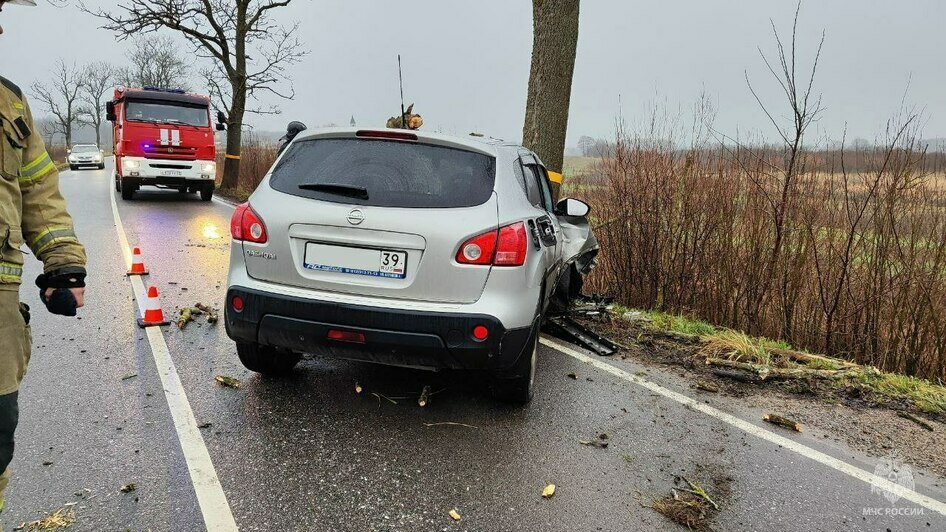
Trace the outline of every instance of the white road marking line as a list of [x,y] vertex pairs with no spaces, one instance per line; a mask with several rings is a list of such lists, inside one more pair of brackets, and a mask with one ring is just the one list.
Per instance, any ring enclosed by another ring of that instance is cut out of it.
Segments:
[[[237,531],[238,528],[205,444],[166,343],[159,327],[148,327],[147,336],[178,437],[206,527],[212,531]],[[125,262],[126,268],[131,266],[131,250],[119,215],[114,193],[110,186],[108,190],[114,220]],[[140,276],[131,276],[130,279],[135,299],[140,304],[145,293],[145,288]]]
[[747,433],[785,448],[868,484],[882,489],[942,515],[946,515],[946,503],[936,500],[838,459],[760,427],[677,392],[671,390],[627,372],[612,365],[591,357],[548,338],[542,337],[539,341],[544,345],[589,365],[640,386],[683,405],[717,419]]

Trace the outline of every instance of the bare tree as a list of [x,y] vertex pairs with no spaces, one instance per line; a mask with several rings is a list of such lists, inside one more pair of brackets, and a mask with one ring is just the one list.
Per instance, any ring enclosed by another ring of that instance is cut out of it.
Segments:
[[179,47],[175,41],[166,35],[150,35],[134,39],[133,45],[125,54],[130,64],[119,71],[117,76],[120,83],[126,86],[135,87],[155,87],[188,90],[189,86],[188,79],[190,72],[187,61],[178,54]]
[[[759,287],[758,291],[750,290],[746,303],[746,311],[751,333],[759,323],[760,313],[772,283],[777,281],[775,273],[790,231],[789,211],[798,194],[798,177],[807,170],[808,156],[804,144],[806,132],[822,111],[821,98],[813,94],[813,85],[825,36],[823,32],[807,75],[799,75],[796,54],[797,25],[801,4],[800,0],[797,5],[792,27],[791,40],[787,49],[773,21],[769,21],[777,48],[776,65],[759,49],[763,62],[780,88],[787,102],[791,117],[791,124],[781,125],[760,98],[746,74],[748,88],[765,115],[774,127],[782,144],[780,164],[772,165],[765,163],[763,173],[747,172],[754,184],[764,196],[771,219],[772,239],[763,268],[754,273],[761,276],[761,282],[749,285]],[[792,330],[790,309],[792,305],[787,301],[782,301],[785,330]],[[780,292],[784,300],[788,291],[783,278]]]
[[54,132],[62,134],[67,146],[72,146],[72,137],[73,125],[79,121],[80,105],[79,95],[81,91],[82,81],[81,75],[74,66],[67,66],[61,58],[52,73],[48,83],[35,82],[30,86],[35,97],[53,117]]
[[222,187],[233,188],[238,183],[243,121],[247,112],[270,113],[277,112],[274,108],[263,109],[249,107],[248,103],[262,93],[289,99],[295,96],[291,84],[284,90],[280,84],[288,79],[287,67],[297,62],[307,53],[295,35],[298,25],[282,26],[271,19],[271,11],[289,5],[292,0],[131,0],[114,11],[97,11],[91,13],[107,21],[104,27],[126,37],[166,29],[180,33],[193,44],[198,55],[211,61],[212,66],[207,73],[212,95],[222,102],[221,106],[228,115],[227,147]]
[[533,0],[534,38],[523,139],[524,145],[536,152],[548,168],[556,172],[562,172],[571,90],[579,28],[579,0]]
[[101,127],[103,122],[104,106],[103,96],[114,84],[116,70],[114,66],[105,62],[95,62],[86,66],[81,80],[79,97],[82,106],[80,110],[80,121],[94,128],[97,145],[101,146]]

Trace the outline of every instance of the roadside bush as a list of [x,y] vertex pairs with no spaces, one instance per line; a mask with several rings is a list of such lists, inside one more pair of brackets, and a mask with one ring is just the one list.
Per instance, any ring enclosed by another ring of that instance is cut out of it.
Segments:
[[[753,335],[782,339],[796,347],[826,353],[890,371],[942,381],[946,378],[946,176],[929,172],[941,165],[938,154],[932,162],[917,141],[916,117],[907,116],[892,122],[877,147],[838,151],[752,147],[712,135],[710,125],[686,133],[688,144],[677,143],[673,128],[656,119],[642,135],[619,129],[613,151],[571,189],[592,204],[596,235],[601,243],[599,266],[589,278],[589,289],[612,294],[624,305],[697,316],[719,325],[747,331]],[[846,164],[856,159],[857,172]]]

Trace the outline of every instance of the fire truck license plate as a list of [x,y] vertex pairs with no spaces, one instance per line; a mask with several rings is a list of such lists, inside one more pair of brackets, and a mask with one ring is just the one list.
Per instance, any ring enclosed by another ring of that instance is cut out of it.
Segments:
[[164,170],[162,173],[163,176],[169,176],[178,177],[182,176],[182,171],[178,170]]

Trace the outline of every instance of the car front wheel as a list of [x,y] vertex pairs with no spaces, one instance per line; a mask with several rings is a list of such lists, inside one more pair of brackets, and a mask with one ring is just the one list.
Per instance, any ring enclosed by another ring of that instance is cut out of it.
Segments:
[[200,192],[200,199],[203,201],[211,201],[214,193],[214,183],[208,183],[201,187]]
[[248,342],[237,342],[236,347],[238,356],[242,364],[248,369],[255,372],[268,375],[277,375],[289,373],[298,363],[301,359],[301,353]]
[[523,350],[514,366],[501,375],[495,375],[493,389],[494,396],[501,400],[516,404],[524,405],[530,402],[534,394],[534,385],[537,363],[540,326],[536,324]]

